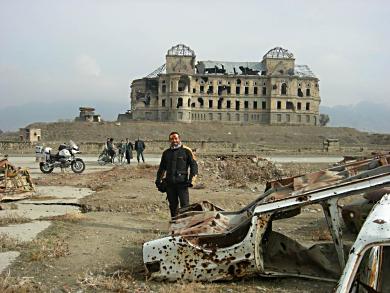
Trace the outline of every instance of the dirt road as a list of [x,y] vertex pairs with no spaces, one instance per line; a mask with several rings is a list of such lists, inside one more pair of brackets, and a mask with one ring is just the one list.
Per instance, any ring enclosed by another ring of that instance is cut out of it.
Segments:
[[[50,228],[41,233],[36,241],[29,244],[18,243],[0,238],[1,248],[12,247],[20,252],[20,256],[10,268],[8,278],[6,273],[0,278],[0,289],[13,288],[17,291],[28,288],[32,291],[55,292],[218,292],[329,292],[335,284],[291,278],[274,279],[252,278],[231,282],[207,284],[201,283],[159,283],[146,280],[142,259],[142,244],[146,241],[159,237],[167,232],[169,217],[168,209],[165,197],[154,188],[154,180],[157,166],[148,165],[130,165],[81,175],[70,173],[59,173],[51,174],[36,180],[36,185],[67,185],[90,188],[96,192],[80,201],[84,213],[76,217],[60,217],[54,220]],[[201,175],[198,184],[199,188],[190,190],[191,201],[209,200],[228,210],[236,210],[257,197],[264,188],[262,184],[267,176],[256,181],[242,181],[240,174],[247,171],[240,168],[227,179],[223,175],[220,162],[210,162],[200,160]],[[273,228],[310,244],[324,227],[322,211],[318,210],[305,210],[293,220],[276,222]],[[290,166],[283,171],[288,174],[319,167],[300,164]]]

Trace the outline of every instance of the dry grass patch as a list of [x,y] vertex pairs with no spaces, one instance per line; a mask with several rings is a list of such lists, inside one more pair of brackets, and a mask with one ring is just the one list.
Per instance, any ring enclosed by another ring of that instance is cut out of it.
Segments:
[[31,222],[31,219],[29,219],[23,216],[17,215],[19,214],[13,213],[15,214],[9,214],[8,216],[0,218],[0,226],[4,226],[14,224],[20,224],[24,223]]
[[0,292],[5,293],[23,293],[44,292],[40,285],[35,282],[30,278],[22,277],[14,278],[16,277],[11,277],[9,273],[5,275],[0,275]]
[[198,282],[190,282],[188,283],[165,283],[161,285],[157,292],[162,293],[168,293],[181,292],[192,293],[205,292],[210,293],[229,292],[226,287],[222,290],[221,291],[222,287],[220,285],[212,284],[206,284]]
[[75,213],[69,213],[62,215],[54,216],[42,217],[39,219],[44,220],[55,221],[70,222],[74,223],[82,221],[87,220],[87,216],[83,214],[78,212],[73,212]]
[[[94,291],[101,290],[115,292],[137,292],[137,284],[135,280],[130,271],[124,270],[119,270],[112,273],[108,273],[104,272],[96,274],[89,271],[82,276],[78,278],[78,283],[81,287],[86,289],[90,289]],[[150,292],[149,288],[144,287],[143,290],[139,291],[138,292]]]
[[6,234],[2,233],[1,235],[0,233],[0,252],[13,251],[20,251],[22,246],[23,246],[23,243],[16,239],[10,237]]
[[40,239],[34,240],[29,244],[27,249],[28,251],[28,257],[29,261],[41,261],[45,259],[64,257],[70,254],[69,246],[63,239],[57,238],[49,238],[47,239]]

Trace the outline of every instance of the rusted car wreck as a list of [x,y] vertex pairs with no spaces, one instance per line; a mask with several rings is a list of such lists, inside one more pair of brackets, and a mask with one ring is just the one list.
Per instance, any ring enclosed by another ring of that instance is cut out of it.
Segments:
[[11,164],[6,158],[0,160],[0,201],[11,200],[16,200],[25,198],[30,196],[34,193],[35,189],[28,170],[23,168],[18,168]]
[[[170,224],[170,236],[143,243],[143,260],[151,279],[176,281],[180,279],[192,281],[205,281],[228,280],[256,274],[264,277],[281,276],[294,276],[325,280],[337,280],[345,266],[346,257],[342,236],[341,220],[338,207],[338,200],[344,197],[360,194],[390,185],[390,155],[381,155],[366,159],[347,162],[324,170],[299,176],[268,182],[264,193],[241,210],[234,212],[224,211],[208,202],[196,204],[182,211],[176,219]],[[316,244],[308,248],[282,234],[272,230],[272,221],[298,215],[302,207],[318,203],[322,206],[327,223],[334,242]]]

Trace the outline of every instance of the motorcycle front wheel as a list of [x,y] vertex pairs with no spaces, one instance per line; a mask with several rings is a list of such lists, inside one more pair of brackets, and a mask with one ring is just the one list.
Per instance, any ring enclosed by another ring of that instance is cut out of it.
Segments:
[[42,173],[48,174],[52,172],[54,168],[54,167],[49,164],[45,162],[41,162],[40,165],[40,169]]
[[71,168],[74,173],[81,173],[83,172],[85,168],[85,164],[82,159],[77,158],[77,159],[74,160],[71,165]]

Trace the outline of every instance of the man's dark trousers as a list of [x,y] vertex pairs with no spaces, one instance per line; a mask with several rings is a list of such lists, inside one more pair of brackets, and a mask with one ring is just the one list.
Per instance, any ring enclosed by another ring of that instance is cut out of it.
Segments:
[[140,158],[142,158],[142,161],[145,162],[144,158],[143,151],[137,151],[137,158],[138,164],[140,162]]
[[171,216],[171,218],[177,216],[178,210],[178,206],[180,200],[180,206],[181,208],[186,207],[189,205],[189,195],[188,188],[186,184],[168,184],[167,187],[167,197],[168,199]]

